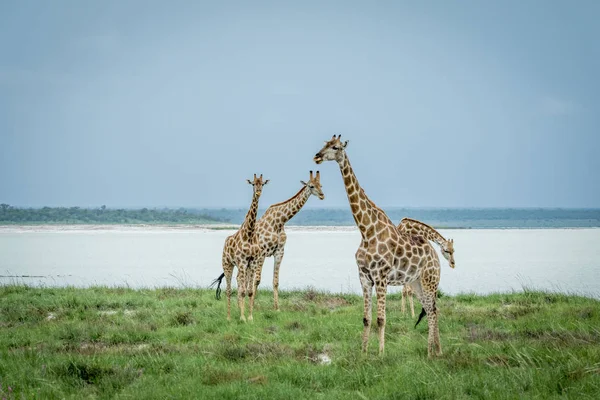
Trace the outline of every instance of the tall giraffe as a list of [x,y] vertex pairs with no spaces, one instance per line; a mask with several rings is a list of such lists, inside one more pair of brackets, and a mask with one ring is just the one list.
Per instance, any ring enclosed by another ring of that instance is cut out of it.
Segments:
[[256,293],[260,282],[263,265],[266,257],[274,256],[273,290],[274,294],[274,309],[279,311],[278,299],[279,271],[284,252],[287,236],[284,230],[285,223],[298,213],[312,194],[322,200],[324,196],[320,182],[320,171],[314,176],[311,170],[308,182],[301,181],[303,187],[291,198],[283,202],[271,205],[257,222],[252,240],[252,259],[250,265],[250,270],[254,275],[254,282],[253,291],[249,291],[249,320],[253,319],[252,315],[255,296],[252,295]]
[[[451,239],[447,240],[434,228],[420,221],[409,218],[403,218],[398,226],[397,226],[400,231],[408,233],[413,236],[420,236],[439,245],[443,255],[449,263],[451,268],[455,268],[453,240]],[[413,290],[408,286],[404,286],[402,291],[401,308],[401,312],[405,314],[405,299],[408,298],[410,303],[411,315],[413,318],[415,315],[414,311]]]
[[379,355],[383,354],[385,345],[386,305],[386,293],[388,285],[410,285],[423,305],[428,321],[428,356],[441,355],[436,305],[436,294],[440,276],[440,266],[432,245],[421,237],[414,237],[398,230],[385,213],[370,200],[359,184],[351,166],[345,149],[349,141],[342,143],[340,139],[341,135],[334,135],[313,158],[318,165],[324,161],[336,161],[340,168],[352,213],[362,237],[361,244],[355,255],[359,271],[359,276],[363,292],[364,308],[362,347],[363,352],[367,351],[372,315],[372,292],[375,285],[377,297],[377,322],[379,330]]
[[222,255],[222,262],[223,272],[218,278],[214,280],[211,286],[218,282],[217,291],[217,299],[220,295],[220,285],[224,276],[226,280],[227,308],[227,319],[231,321],[231,281],[234,269],[237,265],[238,273],[236,278],[238,285],[238,304],[241,314],[240,319],[245,322],[244,309],[244,299],[250,280],[246,279],[250,258],[251,240],[255,230],[256,221],[259,199],[264,185],[268,184],[269,180],[263,181],[262,174],[258,178],[255,173],[253,181],[247,180],[247,182],[253,186],[253,196],[250,208],[239,230],[234,234],[226,238]]

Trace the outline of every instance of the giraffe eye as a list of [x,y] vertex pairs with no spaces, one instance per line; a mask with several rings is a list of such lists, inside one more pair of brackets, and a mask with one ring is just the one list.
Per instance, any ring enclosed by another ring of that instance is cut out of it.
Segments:
[[332,149],[335,150],[339,150],[339,147],[337,146],[332,146]]

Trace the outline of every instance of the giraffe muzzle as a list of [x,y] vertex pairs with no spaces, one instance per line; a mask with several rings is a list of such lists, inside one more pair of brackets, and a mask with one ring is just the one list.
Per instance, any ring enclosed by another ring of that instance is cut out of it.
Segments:
[[314,158],[313,160],[318,164],[322,163],[323,161],[322,155],[319,153],[317,153]]

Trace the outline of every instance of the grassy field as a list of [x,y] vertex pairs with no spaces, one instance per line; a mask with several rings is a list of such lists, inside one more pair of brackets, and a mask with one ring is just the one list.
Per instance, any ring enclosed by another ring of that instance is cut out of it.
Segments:
[[580,297],[530,291],[513,294],[442,296],[440,300],[440,329],[444,355],[434,360],[427,360],[426,322],[413,329],[414,319],[400,313],[399,295],[389,296],[385,357],[377,356],[376,327],[372,334],[369,354],[361,355],[362,298],[351,295],[327,295],[310,291],[280,293],[282,312],[273,312],[271,292],[259,292],[254,324],[225,321],[225,300],[215,301],[214,291],[170,288],[143,290],[123,288],[32,288],[11,285],[0,287],[0,398],[15,399],[28,398],[193,398],[212,399],[246,398],[423,399],[498,398],[597,398],[600,391],[600,302]]

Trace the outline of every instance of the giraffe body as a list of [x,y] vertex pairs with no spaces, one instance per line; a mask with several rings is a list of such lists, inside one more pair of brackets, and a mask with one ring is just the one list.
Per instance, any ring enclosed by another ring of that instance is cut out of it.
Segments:
[[455,268],[454,253],[454,243],[452,239],[446,239],[434,228],[420,221],[409,218],[403,218],[397,228],[402,232],[408,233],[412,236],[420,236],[439,245],[443,255],[449,263],[451,268]]
[[[439,245],[443,255],[449,263],[451,268],[455,268],[453,240],[451,239],[447,240],[434,228],[420,221],[409,218],[403,218],[397,228],[402,232],[408,233],[412,236],[420,236]],[[404,315],[405,311],[405,306],[406,298],[408,298],[410,303],[411,315],[413,317],[415,316],[414,309],[413,290],[408,286],[404,286],[402,292],[401,311]]]
[[421,302],[427,314],[429,330],[428,339],[428,356],[441,355],[436,305],[436,294],[440,276],[440,264],[435,251],[429,242],[419,236],[414,237],[398,229],[381,209],[370,200],[358,182],[345,151],[348,142],[342,143],[339,136],[334,137],[313,157],[317,165],[324,161],[336,161],[339,165],[353,216],[362,236],[362,241],[355,255],[359,271],[359,277],[363,291],[364,309],[362,346],[363,352],[367,352],[372,316],[372,292],[374,287],[377,295],[377,322],[379,333],[379,353],[383,355],[385,344],[386,306],[387,285],[409,285]]
[[311,170],[309,183],[302,182],[303,188],[291,198],[283,202],[275,204],[269,207],[261,218],[257,221],[251,245],[251,255],[250,272],[253,276],[253,287],[249,293],[249,314],[249,320],[252,316],[255,294],[261,279],[262,268],[266,257],[274,257],[273,289],[274,293],[274,309],[279,311],[278,299],[279,271],[283,256],[287,237],[284,229],[285,223],[298,213],[312,194],[322,200],[324,197],[320,183],[320,174],[319,170],[314,177]]

